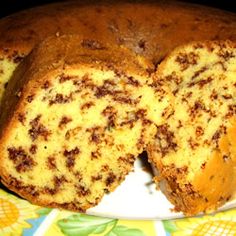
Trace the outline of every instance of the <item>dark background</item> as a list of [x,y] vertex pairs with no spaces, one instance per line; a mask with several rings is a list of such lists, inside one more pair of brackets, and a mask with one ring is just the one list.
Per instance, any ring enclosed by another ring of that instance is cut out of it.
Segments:
[[[48,3],[57,2],[61,0],[54,1],[52,0],[3,0],[1,1],[0,2],[0,17],[2,17],[8,15],[17,11],[33,7],[38,5],[42,5]],[[230,11],[235,12],[236,12],[236,8],[235,6],[236,4],[234,4],[235,0],[222,0],[218,1],[200,0],[185,0],[185,2],[190,2],[211,6]],[[99,0],[97,0],[98,3]],[[91,0],[86,0],[89,1]],[[117,0],[112,0],[115,1]]]

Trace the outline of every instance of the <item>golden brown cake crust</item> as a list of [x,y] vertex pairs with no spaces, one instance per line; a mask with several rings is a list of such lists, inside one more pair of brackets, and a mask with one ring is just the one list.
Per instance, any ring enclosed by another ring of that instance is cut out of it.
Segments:
[[[0,109],[2,112],[0,119],[0,132],[3,130],[16,107],[19,102],[19,99],[24,99],[21,95],[25,93],[24,88],[31,79],[34,83],[30,89],[32,91],[37,88],[37,83],[40,84],[40,79],[44,78],[45,74],[49,74],[58,70],[73,66],[80,63],[85,65],[91,63],[95,65],[99,68],[110,68],[117,70],[117,73],[125,71],[134,72],[140,75],[144,75],[148,76],[154,69],[153,64],[142,57],[137,56],[129,50],[120,46],[108,44],[90,39],[91,40],[86,40],[77,35],[65,35],[61,36],[53,36],[48,38],[37,46],[28,57],[25,58],[24,62],[19,65],[13,75],[13,77],[9,82],[7,91],[4,95]],[[88,41],[95,44],[94,46],[87,45]],[[97,64],[94,60],[94,57],[97,61]],[[27,70],[27,76],[24,75]],[[135,61],[134,58],[138,58]]]
[[159,1],[157,2],[147,1],[131,3],[108,1],[97,3],[90,3],[74,1],[75,2],[58,3],[23,11],[4,18],[0,20],[0,52],[7,55],[14,60],[18,61],[25,55],[29,53],[37,42],[45,39],[47,36],[59,34],[80,34],[83,38],[88,39],[92,38],[96,40],[100,40],[106,43],[121,44],[139,54],[143,55],[157,63],[169,52],[178,45],[194,40],[215,39],[225,39],[236,40],[236,18],[235,14],[201,6],[171,1]]

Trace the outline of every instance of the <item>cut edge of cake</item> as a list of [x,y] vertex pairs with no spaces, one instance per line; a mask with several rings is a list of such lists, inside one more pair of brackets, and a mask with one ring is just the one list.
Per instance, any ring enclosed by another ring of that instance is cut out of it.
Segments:
[[[112,191],[123,181],[125,177],[133,168],[133,163],[137,156],[145,149],[150,137],[154,135],[156,128],[154,122],[163,119],[160,109],[162,103],[164,109],[169,103],[169,97],[162,94],[162,102],[156,103],[160,93],[165,93],[165,91],[154,91],[156,84],[149,79],[153,69],[152,64],[148,61],[125,48],[107,45],[92,40],[86,41],[75,35],[66,35],[58,37],[51,37],[40,44],[26,57],[16,70],[8,85],[2,101],[1,127],[0,152],[0,171],[2,183],[21,196],[36,204],[73,210],[84,211],[88,208],[96,205],[105,193]],[[151,103],[156,108],[150,112]],[[67,104],[74,103],[73,109]],[[91,163],[87,166],[88,158]],[[39,159],[39,153],[43,154]],[[65,142],[60,139],[66,138]]]
[[235,146],[236,116],[235,103],[234,99],[236,92],[236,69],[234,60],[236,60],[236,44],[230,41],[203,41],[201,42],[194,42],[178,47],[168,55],[158,67],[156,74],[157,80],[164,84],[168,85],[175,97],[173,105],[174,111],[172,115],[168,117],[164,125],[158,126],[155,140],[151,142],[148,147],[149,160],[158,171],[158,175],[153,179],[174,206],[176,211],[181,211],[187,215],[194,215],[204,212],[212,212],[222,205],[235,197],[236,171],[236,151]]

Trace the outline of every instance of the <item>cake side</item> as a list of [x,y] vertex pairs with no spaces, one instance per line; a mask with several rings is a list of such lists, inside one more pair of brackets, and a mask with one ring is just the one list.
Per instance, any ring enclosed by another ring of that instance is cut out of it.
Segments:
[[[3,110],[0,143],[0,173],[3,184],[23,197],[36,204],[79,211],[83,211],[97,204],[105,193],[112,191],[122,182],[127,174],[132,170],[134,160],[146,147],[149,138],[153,136],[156,130],[155,122],[162,119],[161,109],[165,109],[169,104],[168,96],[164,96],[161,102],[157,103],[160,91],[154,92],[155,84],[150,80],[149,75],[152,68],[146,60],[122,47],[108,46],[103,44],[97,49],[84,47],[80,37],[73,35],[58,37],[53,37],[40,44],[22,63],[10,82],[3,99],[2,107],[9,107]],[[150,111],[151,104],[156,104],[154,109]]]
[[182,211],[188,215],[194,215],[203,211],[212,211],[214,210],[232,198],[235,192],[236,173],[235,172],[235,139],[234,135],[235,129],[235,95],[236,91],[235,68],[236,48],[235,44],[228,41],[223,41],[213,42],[208,41],[192,43],[182,46],[173,51],[161,64],[158,69],[156,75],[159,82],[168,85],[175,97],[173,102],[174,112],[166,121],[164,125],[157,126],[157,132],[153,141],[148,148],[150,160],[160,172],[160,176],[155,177],[156,182],[161,185],[161,189],[167,196],[170,201],[174,204],[177,211]]
[[199,5],[172,1],[160,1],[156,2],[150,1],[129,3],[120,1],[115,2],[103,1],[99,2],[93,1],[68,1],[70,2],[55,3],[30,9],[11,15],[0,20],[0,33],[2,36],[0,42],[0,48],[1,54],[10,56],[18,52],[27,54],[31,51],[35,44],[49,36],[62,34],[78,34],[84,38],[94,38],[101,41],[125,46],[133,51],[142,55],[152,60],[159,61],[169,52],[182,43],[194,40],[213,39],[235,39],[235,22],[236,18],[235,14],[221,10]]

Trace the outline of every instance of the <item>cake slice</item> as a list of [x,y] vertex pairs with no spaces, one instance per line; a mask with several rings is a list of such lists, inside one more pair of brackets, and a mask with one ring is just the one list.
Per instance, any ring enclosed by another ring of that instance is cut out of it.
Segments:
[[156,75],[159,83],[168,85],[175,97],[173,104],[174,110],[163,125],[157,126],[157,132],[153,141],[148,147],[149,159],[158,170],[158,174],[155,178],[155,180],[167,197],[175,206],[175,210],[182,211],[188,215],[192,215],[202,212],[209,212],[216,209],[234,196],[236,189],[236,103],[236,45],[230,41],[222,42],[211,42],[197,42],[182,46],[174,50],[159,66]]
[[[149,75],[153,68],[149,62],[121,47],[109,46],[93,40],[83,40],[79,37],[74,35],[49,38],[36,47],[24,60],[16,70],[7,87],[2,104],[3,108],[0,121],[0,173],[2,183],[21,196],[36,204],[79,211],[83,211],[97,204],[105,193],[112,191],[123,181],[125,177],[132,169],[135,158],[145,149],[149,139],[157,132],[154,123],[164,120],[162,110],[169,106],[170,101],[164,90],[158,90],[155,82],[150,79]],[[158,102],[161,93],[163,98]]]

